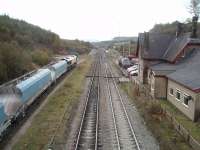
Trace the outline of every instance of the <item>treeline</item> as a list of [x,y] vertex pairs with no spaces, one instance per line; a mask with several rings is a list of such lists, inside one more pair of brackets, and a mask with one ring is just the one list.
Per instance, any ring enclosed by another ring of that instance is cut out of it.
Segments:
[[[176,33],[178,21],[173,21],[175,22],[163,24],[155,24],[153,28],[149,31],[151,32],[154,33],[163,33],[174,34]],[[182,23],[183,28],[183,32],[191,32],[192,30],[192,24],[191,20],[187,19],[186,21]],[[200,37],[200,27],[200,23],[197,24],[197,30],[198,28],[197,33],[198,37]]]
[[130,41],[132,42],[122,44],[120,45],[116,45],[114,46],[116,50],[120,52],[121,55],[125,56],[132,55],[136,55],[136,51],[137,43],[134,41]]
[[65,40],[61,39],[58,35],[50,31],[45,30],[37,26],[33,25],[21,20],[13,19],[6,15],[0,15],[0,84],[15,78],[22,75],[27,72],[44,65],[48,63],[52,58],[54,54],[66,54],[70,52],[76,52],[80,54],[88,52],[92,47],[90,43],[77,40]]
[[69,53],[72,52],[76,51],[77,52],[80,54],[87,53],[93,48],[92,44],[88,42],[77,40],[70,40],[62,39],[61,45],[63,46],[60,46],[64,49],[67,49]]

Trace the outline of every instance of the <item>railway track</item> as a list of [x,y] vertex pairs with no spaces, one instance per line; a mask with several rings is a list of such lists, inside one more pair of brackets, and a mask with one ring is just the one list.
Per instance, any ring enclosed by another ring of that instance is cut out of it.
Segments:
[[99,79],[100,69],[100,58],[97,54],[95,61],[94,65],[93,65],[91,70],[92,70],[90,74],[92,74],[90,80],[90,87],[88,93],[87,92],[86,102],[80,125],[78,132],[77,138],[76,139],[75,146],[74,150],[83,149],[81,150],[90,149],[97,150],[98,146],[98,137],[99,117],[99,109],[100,89]]
[[100,72],[101,64],[106,60],[102,61],[101,53],[95,57],[95,61],[91,69],[90,75],[87,77],[90,77],[90,83],[89,90],[87,94],[86,101],[79,129],[78,130],[78,135],[76,136],[75,145],[73,149],[76,150],[80,149],[83,150],[89,149],[94,150],[101,149],[100,144],[100,137],[98,137],[99,133],[99,111],[100,89],[100,77],[104,77],[106,79],[108,95],[109,95],[109,99],[108,99],[110,106],[112,118],[113,134],[115,140],[113,141],[112,145],[114,145],[114,149],[123,150],[121,149],[140,150],[140,146],[132,126],[128,115],[121,95],[115,80],[116,79],[113,74],[110,65],[106,64],[105,72],[103,76],[101,70]]
[[106,64],[106,68],[105,72],[107,81],[107,87],[109,95],[110,107],[111,108],[114,132],[115,140],[117,142],[113,143],[113,144],[115,148],[119,150],[124,149],[129,150],[127,149],[134,150],[140,150],[139,142],[138,141],[135,133],[132,126],[125,106],[121,95],[117,85],[110,66],[108,65],[110,64]]

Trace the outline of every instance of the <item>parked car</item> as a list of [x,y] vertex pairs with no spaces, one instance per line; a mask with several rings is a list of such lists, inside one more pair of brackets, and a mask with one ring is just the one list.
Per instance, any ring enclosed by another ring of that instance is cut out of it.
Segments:
[[136,70],[134,70],[129,73],[130,76],[138,76],[138,69]]
[[121,58],[119,60],[119,65],[124,68],[126,69],[132,65],[129,59],[125,57]]
[[138,69],[138,65],[134,65],[132,66],[127,69],[127,73],[131,73],[130,72]]

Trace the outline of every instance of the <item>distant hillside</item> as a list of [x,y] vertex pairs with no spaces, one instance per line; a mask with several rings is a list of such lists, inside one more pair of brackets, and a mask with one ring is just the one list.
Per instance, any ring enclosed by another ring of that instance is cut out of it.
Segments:
[[90,43],[77,40],[66,40],[60,39],[60,37],[56,34],[50,31],[43,29],[38,26],[33,25],[21,20],[13,19],[8,16],[4,15],[0,17],[0,42],[9,42],[14,41],[18,43],[22,48],[27,48],[31,50],[33,50],[39,48],[46,48],[54,50],[54,52],[59,53],[59,50],[64,49],[66,50],[71,49],[77,49],[78,47],[79,52],[82,53],[80,48],[82,47],[87,49],[87,51],[88,51],[90,47]]
[[58,35],[52,32],[18,19],[13,19],[8,16],[4,15],[0,15],[0,84],[4,82],[17,77],[39,66],[43,66],[49,62],[54,54],[58,54],[62,53],[66,54],[72,52],[78,52],[79,54],[89,52],[92,47],[90,43],[82,41],[76,40],[65,40],[61,39]]
[[15,41],[23,48],[28,48],[33,49],[39,47],[44,47],[55,48],[59,47],[59,42],[60,39],[58,35],[49,31],[40,28],[40,27],[32,25],[21,20],[13,19],[9,17],[4,15],[5,16],[0,16],[0,41],[2,42],[6,42]]
[[92,43],[94,46],[107,48],[113,45],[114,41],[110,40],[111,41],[106,41],[94,42]]
[[126,44],[132,42],[130,43],[135,43],[137,41],[137,37],[115,37],[111,40],[107,41],[93,42],[93,45],[101,47],[110,48],[108,47],[113,47],[113,45],[117,45],[120,44],[118,45],[122,44],[120,45]]
[[119,42],[126,41],[137,41],[137,37],[117,37],[113,38],[113,41],[121,41]]

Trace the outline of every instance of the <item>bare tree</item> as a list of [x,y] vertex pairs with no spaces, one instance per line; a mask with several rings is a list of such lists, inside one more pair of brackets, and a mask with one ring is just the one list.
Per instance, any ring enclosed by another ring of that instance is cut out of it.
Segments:
[[192,0],[190,1],[189,10],[189,14],[190,12],[193,16],[198,17],[199,17],[200,11],[200,0]]
[[189,13],[193,16],[192,19],[192,30],[191,37],[193,38],[197,38],[197,28],[198,20],[200,12],[200,0],[190,0],[190,4],[188,8],[189,9]]

